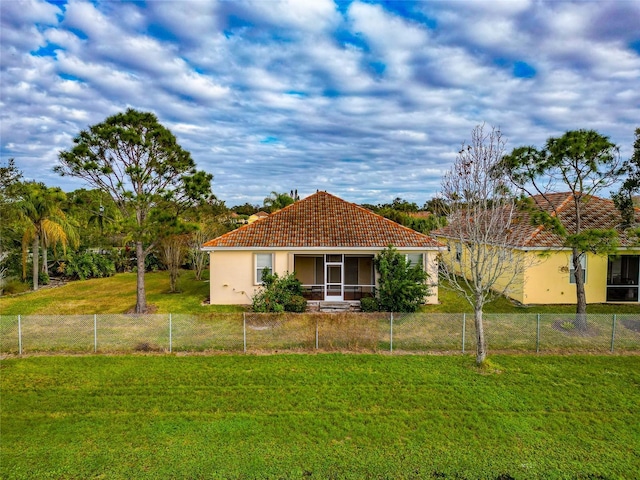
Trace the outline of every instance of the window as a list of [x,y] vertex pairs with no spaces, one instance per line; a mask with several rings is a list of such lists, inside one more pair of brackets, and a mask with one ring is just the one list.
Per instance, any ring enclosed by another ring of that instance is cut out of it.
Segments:
[[[580,264],[583,271],[583,276],[585,285],[587,282],[587,271],[586,258],[586,254],[582,254],[579,256],[580,260]],[[570,263],[569,267],[570,271],[570,283],[575,285],[576,281],[575,276],[575,272],[573,260],[573,254],[570,259]]]
[[412,253],[406,255],[406,259],[408,263],[412,266],[419,265],[423,268],[424,268],[423,258],[423,254],[421,253]]
[[461,244],[457,244],[455,245],[456,249],[456,261],[460,263],[462,259],[462,246]]
[[273,272],[273,254],[255,254],[255,271],[256,275],[255,280],[255,284],[257,285],[262,283],[262,275],[264,270],[268,269]]

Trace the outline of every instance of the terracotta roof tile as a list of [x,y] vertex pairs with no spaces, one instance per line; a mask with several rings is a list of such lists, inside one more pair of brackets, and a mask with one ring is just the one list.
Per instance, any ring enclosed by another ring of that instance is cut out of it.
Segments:
[[242,227],[205,243],[202,247],[217,248],[237,248],[336,247],[355,248],[362,247],[383,248],[391,244],[396,247],[437,248],[443,246],[432,238],[396,223],[359,206],[341,199],[325,192],[318,192],[258,221]]
[[[621,228],[622,218],[613,201],[593,196],[583,196],[582,201],[582,216],[581,229],[615,229],[618,233],[621,247],[634,246],[633,242]],[[512,225],[512,238],[520,239],[513,246],[539,248],[562,248],[564,243],[561,237],[544,227],[533,225],[528,212],[523,212],[518,223]],[[530,198],[542,209],[550,214],[554,215],[554,209],[568,233],[576,233],[576,227],[575,216],[576,206],[571,192],[549,194],[545,197],[537,195]],[[433,233],[434,236],[447,236],[448,227],[444,227]],[[636,221],[640,223],[640,210],[636,208]]]

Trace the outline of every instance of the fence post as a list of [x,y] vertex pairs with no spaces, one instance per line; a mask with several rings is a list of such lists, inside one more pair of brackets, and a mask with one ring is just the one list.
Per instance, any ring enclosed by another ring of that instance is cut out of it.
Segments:
[[169,313],[169,353],[172,353],[172,315],[173,314]]
[[537,317],[536,337],[536,353],[539,353],[540,341],[540,315],[538,312]]
[[616,329],[616,314],[613,314],[612,328],[611,347],[611,351],[613,354],[614,350],[615,333]]
[[243,350],[245,354],[247,349],[246,336],[246,314],[247,313],[243,312]]
[[393,352],[393,312],[390,312],[390,352]]
[[97,314],[94,314],[94,353],[97,353]]
[[463,313],[462,335],[462,352],[464,355],[465,351],[465,347],[466,327],[466,313]]
[[19,350],[19,354],[22,355],[22,338],[21,319],[21,315],[18,315],[18,332]]
[[315,339],[315,349],[318,350],[319,346],[319,316],[316,316],[316,320]]

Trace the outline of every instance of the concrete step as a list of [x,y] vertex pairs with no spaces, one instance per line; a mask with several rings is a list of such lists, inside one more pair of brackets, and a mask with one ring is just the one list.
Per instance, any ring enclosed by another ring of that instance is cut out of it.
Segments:
[[319,304],[319,308],[320,312],[328,312],[326,313],[353,311],[360,311],[360,301],[321,301]]

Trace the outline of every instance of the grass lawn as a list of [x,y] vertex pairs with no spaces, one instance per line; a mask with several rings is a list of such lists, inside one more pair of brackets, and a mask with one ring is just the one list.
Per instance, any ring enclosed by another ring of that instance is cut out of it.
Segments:
[[[71,282],[59,288],[47,288],[19,295],[0,297],[0,314],[8,315],[53,314],[67,315],[80,314],[125,313],[130,311],[135,307],[136,297],[136,277],[134,273],[116,275],[110,278]],[[183,271],[179,281],[179,293],[168,293],[169,281],[167,272],[147,273],[146,278],[147,304],[155,306],[157,313],[189,313],[236,312],[243,311],[243,307],[219,305],[202,305],[209,295],[208,271],[204,281],[195,281],[193,271]],[[518,306],[504,297],[485,306],[485,313],[573,313],[576,305]],[[469,313],[473,310],[460,295],[442,286],[439,290],[440,304],[424,306],[421,311],[429,313]],[[640,304],[600,304],[588,306],[588,313],[600,314],[627,313],[640,313]]]
[[325,354],[321,355],[232,356],[136,356],[38,357],[0,360],[1,412],[0,477],[4,479],[89,478],[127,479],[186,478],[319,478],[440,478],[473,479],[636,478],[640,467],[640,356],[493,356],[493,366],[478,371],[469,356],[402,356]]
[[[57,288],[44,288],[37,291],[12,296],[0,297],[0,312],[5,315],[54,314],[66,315],[79,314],[123,313],[134,310],[136,302],[136,273],[126,273],[107,278],[72,282]],[[203,281],[195,281],[194,271],[182,271],[178,283],[179,293],[169,293],[169,284],[168,271],[147,273],[145,281],[148,304],[155,306],[157,313],[208,313],[214,310],[220,312],[242,311],[242,308],[235,306],[218,306],[202,305],[209,298],[208,271],[205,275]]]

